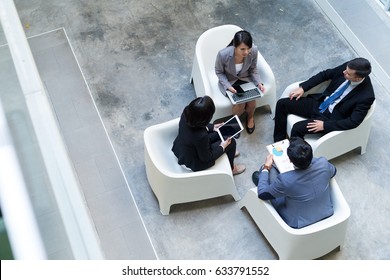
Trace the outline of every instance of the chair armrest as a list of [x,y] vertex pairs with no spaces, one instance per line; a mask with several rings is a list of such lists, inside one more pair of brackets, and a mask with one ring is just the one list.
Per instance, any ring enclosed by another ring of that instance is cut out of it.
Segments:
[[285,98],[289,97],[289,95],[293,90],[298,88],[300,83],[302,82],[300,81],[298,82],[293,83],[286,87],[286,88],[280,97],[281,98]]
[[[308,94],[319,93],[323,92],[326,88],[329,85],[330,81],[325,81],[305,92],[304,92],[303,96],[307,96]],[[303,82],[304,81],[300,81],[289,85],[286,88],[282,94],[280,98],[285,98],[289,96],[290,92],[299,87],[299,84]]]
[[269,88],[276,88],[275,77],[271,68],[267,62],[262,55],[258,51],[257,67],[261,82],[265,85],[266,89]]
[[[323,155],[327,155],[327,159],[331,159],[335,157],[339,154],[339,150],[334,148],[335,146],[336,148],[338,144],[344,140],[343,133],[345,131],[333,131],[323,135],[314,141],[309,141],[312,148],[314,152],[314,156]],[[331,153],[332,155],[328,154]]]

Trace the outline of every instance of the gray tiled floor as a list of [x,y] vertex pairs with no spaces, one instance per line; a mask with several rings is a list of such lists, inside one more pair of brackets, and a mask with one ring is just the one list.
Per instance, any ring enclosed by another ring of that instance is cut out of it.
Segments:
[[[249,30],[276,75],[278,96],[289,83],[306,78],[320,69],[334,66],[357,55],[355,51],[332,24],[313,0],[222,1],[181,2],[173,1],[97,1],[89,2],[53,0],[49,3],[17,0],[16,4],[23,24],[28,23],[27,36],[37,35],[64,26],[91,91],[90,97],[76,65],[68,65],[66,57],[58,54],[70,52],[59,32],[54,43],[48,38],[36,37],[37,48],[53,45],[50,51],[41,51],[37,59],[40,71],[44,72],[53,67],[66,73],[78,73],[76,80],[66,80],[71,76],[49,71],[44,79],[70,152],[107,259],[146,259],[154,257],[151,241],[159,259],[275,259],[276,255],[245,211],[241,211],[230,196],[173,206],[169,216],[161,216],[157,202],[147,182],[143,161],[143,130],[148,126],[179,116],[183,107],[195,97],[193,86],[188,84],[196,40],[203,31],[218,25],[232,23]],[[389,119],[389,88],[384,88],[372,75],[378,103],[367,153],[361,157],[357,151],[352,151],[332,161],[338,168],[337,180],[352,211],[345,245],[342,251],[329,253],[323,259],[389,259],[390,245],[386,237],[390,232],[388,201],[390,197],[388,186],[390,174],[384,166],[390,165],[390,157],[381,148],[388,146],[390,127],[381,125]],[[268,117],[268,111],[260,107],[256,112],[256,131],[251,137],[244,133],[239,142],[241,155],[237,160],[246,164],[249,171],[234,178],[241,197],[252,186],[250,176],[266,155],[265,145],[272,142],[273,123]],[[104,140],[104,132],[98,123],[91,100],[95,102],[124,172],[124,178],[119,176],[117,163],[110,151],[110,143]],[[379,46],[389,33],[380,30],[374,33],[361,32],[362,40],[376,34]],[[143,219],[137,217],[138,213],[131,203],[133,196]],[[140,90],[146,81],[151,89],[147,93]],[[91,139],[86,131],[95,132],[100,137]],[[378,61],[388,66],[387,57],[378,57]],[[376,15],[367,9],[364,18]],[[344,1],[329,1],[336,6]],[[131,193],[127,190],[125,178],[130,185]],[[151,240],[143,229],[143,220]],[[350,4],[349,8],[362,7]],[[91,146],[98,149],[95,155]],[[81,92],[72,90],[81,87]],[[367,19],[367,29],[371,21]]]

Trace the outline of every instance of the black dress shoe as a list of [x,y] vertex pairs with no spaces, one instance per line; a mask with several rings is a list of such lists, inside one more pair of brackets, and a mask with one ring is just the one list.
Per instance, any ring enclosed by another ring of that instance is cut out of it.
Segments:
[[249,128],[247,122],[246,123],[246,129],[248,134],[252,134],[254,132],[255,128],[255,122],[252,128]]
[[258,187],[259,176],[260,172],[259,171],[255,171],[252,175],[252,180],[256,187],[257,185]]
[[240,134],[242,133],[239,133],[234,136],[235,139],[239,139],[240,138]]

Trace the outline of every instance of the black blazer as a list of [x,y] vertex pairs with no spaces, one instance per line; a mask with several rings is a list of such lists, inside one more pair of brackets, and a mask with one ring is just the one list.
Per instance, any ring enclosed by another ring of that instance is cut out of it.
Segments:
[[[357,127],[362,122],[375,99],[374,91],[371,82],[370,77],[367,76],[362,83],[357,86],[335,106],[332,113],[329,118],[324,120],[324,132],[326,133],[337,130],[348,130]],[[330,79],[331,81],[329,85],[322,94],[317,95],[318,102],[322,102],[325,98],[325,97],[331,95],[345,80],[343,72],[346,68],[347,62],[335,68],[324,70],[313,76],[306,81],[300,84],[304,91],[306,91],[319,84]]]
[[[177,156],[179,165],[184,165],[194,171],[204,170],[214,165],[216,159],[220,157],[224,152],[223,148],[220,145],[221,141],[211,142],[210,140],[209,133],[217,133],[213,131],[214,125],[210,123],[207,127],[197,128],[188,127],[185,115],[183,112],[179,124],[179,130],[178,135],[174,141],[172,149],[173,153]],[[218,138],[218,135],[214,136]]]

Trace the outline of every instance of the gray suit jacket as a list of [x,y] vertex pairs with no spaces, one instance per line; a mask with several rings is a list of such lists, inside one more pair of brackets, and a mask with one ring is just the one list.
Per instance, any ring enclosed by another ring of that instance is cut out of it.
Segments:
[[237,75],[236,72],[234,57],[234,47],[232,46],[227,47],[218,52],[215,65],[215,72],[218,77],[219,81],[219,87],[221,92],[225,94],[226,89],[233,85],[237,80],[250,81],[257,85],[260,83],[260,79],[257,68],[257,62],[258,50],[257,46],[253,45],[250,53],[244,60],[243,66],[241,71]]
[[313,158],[312,163],[307,169],[298,169],[278,174],[276,178],[270,178],[271,173],[265,172],[260,172],[258,186],[258,193],[269,192],[274,198],[271,202],[284,221],[291,227],[296,228],[301,228],[333,215],[333,207],[330,195],[330,180],[336,173],[336,168],[323,157],[318,158]]

